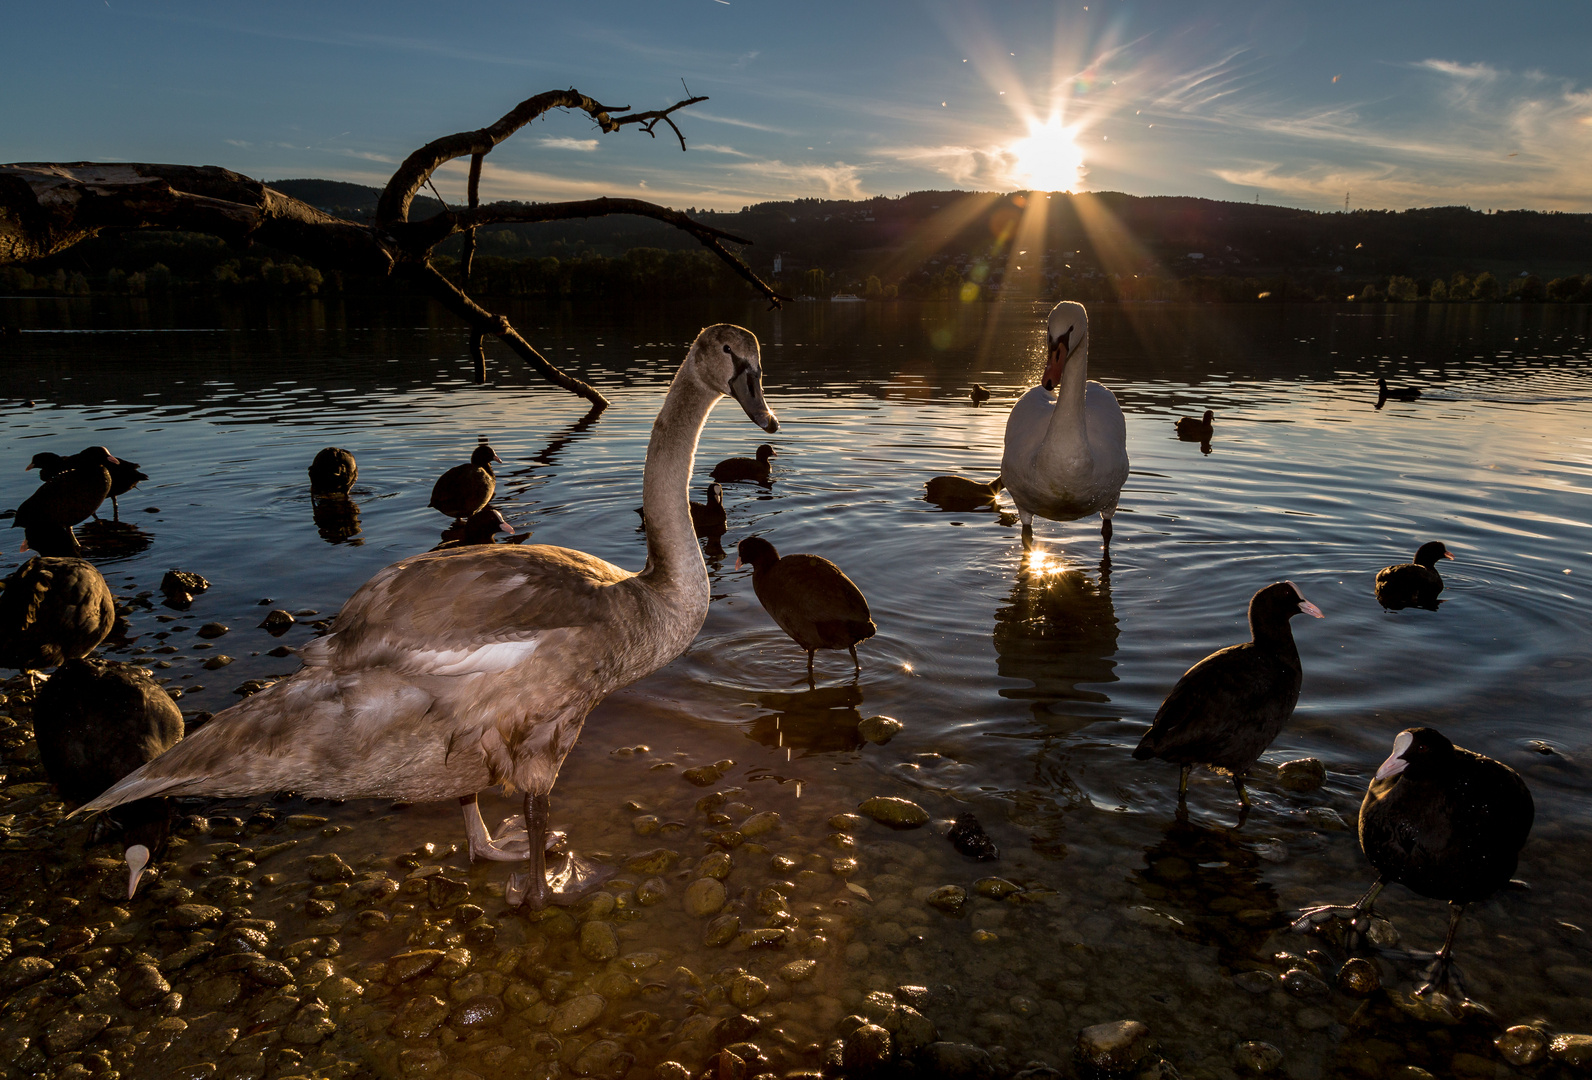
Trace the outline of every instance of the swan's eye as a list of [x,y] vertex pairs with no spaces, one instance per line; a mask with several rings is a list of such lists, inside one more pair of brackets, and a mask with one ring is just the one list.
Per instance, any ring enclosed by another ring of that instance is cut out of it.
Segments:
[[724,344],[723,351],[733,357],[733,352],[730,346]]

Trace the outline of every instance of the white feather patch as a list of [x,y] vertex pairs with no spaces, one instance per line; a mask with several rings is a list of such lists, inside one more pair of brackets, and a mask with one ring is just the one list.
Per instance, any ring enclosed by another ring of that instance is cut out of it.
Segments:
[[423,651],[413,651],[402,666],[409,669],[419,669],[433,675],[451,676],[498,673],[517,667],[531,656],[539,645],[539,636],[527,639],[491,643],[470,649]]

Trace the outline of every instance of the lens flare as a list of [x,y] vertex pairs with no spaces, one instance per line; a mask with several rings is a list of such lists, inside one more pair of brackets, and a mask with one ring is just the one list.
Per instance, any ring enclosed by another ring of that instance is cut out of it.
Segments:
[[1011,161],[1010,180],[1015,186],[1035,191],[1071,191],[1082,179],[1083,155],[1075,141],[1076,129],[1063,124],[1059,119],[1053,118],[1046,123],[1031,125],[1029,135],[1010,144],[1006,150]]

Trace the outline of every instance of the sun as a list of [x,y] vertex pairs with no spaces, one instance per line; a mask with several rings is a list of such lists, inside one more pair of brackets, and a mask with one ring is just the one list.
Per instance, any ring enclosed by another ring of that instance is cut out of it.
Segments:
[[1083,166],[1083,155],[1075,141],[1076,129],[1065,125],[1057,118],[1042,124],[1031,124],[1029,136],[1009,144],[1006,151],[1012,162],[1008,179],[1016,186],[1035,191],[1070,191],[1079,183]]

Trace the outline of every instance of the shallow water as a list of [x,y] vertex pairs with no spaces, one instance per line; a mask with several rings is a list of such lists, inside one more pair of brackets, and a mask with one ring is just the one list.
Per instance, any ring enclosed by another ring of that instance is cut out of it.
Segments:
[[[1009,515],[946,512],[922,500],[924,479],[943,472],[995,476],[1007,406],[1038,375],[1044,309],[865,304],[603,315],[529,309],[515,316],[533,342],[613,398],[599,419],[503,357],[473,386],[459,330],[427,309],[326,306],[155,312],[86,301],[0,301],[5,371],[0,507],[31,491],[28,456],[103,442],[153,478],[120,502],[137,542],[95,559],[121,597],[152,591],[172,566],[199,572],[214,583],[187,612],[138,607],[119,658],[161,659],[186,711],[224,709],[242,681],[289,674],[297,663],[265,651],[302,642],[375,569],[434,544],[445,521],[424,506],[432,480],[486,435],[501,455],[498,506],[533,537],[640,568],[640,463],[653,414],[696,328],[720,318],[744,323],[762,338],[766,396],[782,420],[773,486],[730,485],[728,557],[708,559],[715,602],[688,654],[597,707],[553,797],[577,847],[617,861],[660,845],[678,853],[663,903],[641,908],[620,884],[620,959],[590,961],[551,924],[499,915],[506,868],[439,856],[499,928],[476,967],[544,985],[503,951],[549,941],[548,970],[570,973],[545,1006],[594,988],[608,1002],[600,1019],[548,1046],[547,1017],[528,1007],[486,1032],[375,1039],[414,987],[369,990],[361,1004],[337,1004],[338,1032],[303,1051],[391,1073],[423,1051],[491,1076],[493,1046],[510,1045],[524,1067],[623,1076],[626,1061],[589,1048],[607,1038],[632,1055],[638,1080],[669,1059],[698,1071],[714,1043],[690,1015],[736,1013],[713,976],[739,966],[773,984],[756,1040],[776,1071],[811,1067],[866,992],[916,983],[938,988],[923,1008],[944,1039],[996,1049],[996,1063],[1066,1065],[1080,1027],[1138,1018],[1183,1076],[1231,1076],[1235,1043],[1260,1039],[1280,1047],[1287,1076],[1388,1075],[1410,1063],[1442,1075],[1502,1064],[1485,1020],[1452,1026],[1398,1004],[1422,973],[1416,960],[1383,960],[1388,993],[1369,999],[1244,991],[1233,976],[1328,944],[1286,933],[1290,912],[1310,902],[1350,902],[1371,880],[1351,826],[1366,781],[1400,729],[1425,723],[1520,770],[1536,794],[1537,824],[1518,871],[1532,887],[1472,907],[1457,946],[1471,992],[1506,1025],[1541,1020],[1551,1032],[1592,1029],[1592,896],[1580,832],[1592,813],[1592,655],[1586,625],[1592,343],[1587,308],[1100,307],[1091,312],[1090,375],[1113,388],[1127,415],[1132,464],[1107,569],[1095,520],[1037,524],[1041,555],[1026,561]],[[1294,621],[1306,678],[1298,709],[1251,784],[1257,806],[1238,829],[1230,782],[1196,771],[1186,823],[1175,820],[1176,768],[1128,756],[1165,693],[1189,664],[1245,635],[1248,595],[1277,578],[1291,578],[1327,617]],[[406,877],[395,856],[463,839],[454,807],[310,806],[344,831],[325,836],[256,820],[246,844],[302,843],[220,889],[189,868],[206,838],[176,848],[162,877],[276,920],[281,942],[336,933],[338,974],[457,932],[419,892],[397,894],[384,927],[341,910],[309,918],[300,853],[337,851],[360,872]],[[801,654],[761,611],[732,545],[747,533],[834,559],[867,594],[879,629],[854,680],[845,654],[822,655],[810,690]],[[719,832],[758,810],[778,810],[781,828],[734,847],[729,896],[750,928],[763,885],[781,880],[801,930],[783,950],[707,945],[678,899]],[[828,820],[879,794],[911,797],[940,821],[972,809],[1002,849],[992,865],[963,860],[933,827],[901,832]],[[1371,595],[1374,572],[1436,537],[1453,551],[1440,610],[1382,612]],[[315,520],[303,468],[328,443],[358,455],[357,535]],[[1412,948],[1435,949],[1447,922],[1444,906],[1394,887],[1378,905]],[[696,476],[765,438],[727,401],[703,431]],[[953,919],[923,902],[929,889],[997,874],[1026,887],[1015,901],[976,897]],[[178,947],[158,916],[179,894],[157,890],[124,908],[134,947]],[[13,841],[31,851],[60,811],[36,790],[18,797]],[[1309,755],[1326,762],[1327,786],[1307,795],[1282,790],[1266,766]],[[159,1055],[114,1057],[124,1072],[218,1060],[198,1036]],[[1216,411],[1211,453],[1174,438],[1172,419]],[[264,601],[307,615],[278,642],[258,628]],[[1420,401],[1376,406],[1376,375],[1427,388]],[[865,743],[856,723],[882,713],[906,725],[887,746]],[[785,984],[773,971],[802,955],[819,960],[811,979]],[[719,782],[693,787],[684,769],[731,759]],[[193,630],[213,620],[233,628],[202,651]],[[199,809],[246,819],[263,801]],[[49,905],[19,886],[12,913]],[[36,780],[23,756],[10,767],[12,786]],[[974,380],[995,392],[981,408],[965,397]],[[185,1005],[194,1033],[222,1023]],[[698,798],[728,788],[727,806],[701,809]],[[219,672],[199,666],[220,651],[237,659]],[[625,968],[638,950],[656,966]]]

